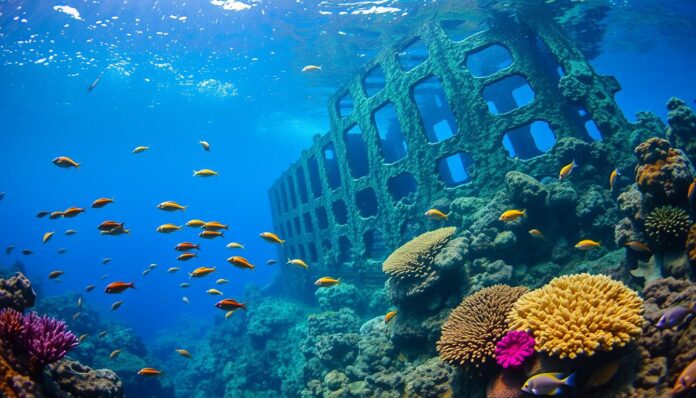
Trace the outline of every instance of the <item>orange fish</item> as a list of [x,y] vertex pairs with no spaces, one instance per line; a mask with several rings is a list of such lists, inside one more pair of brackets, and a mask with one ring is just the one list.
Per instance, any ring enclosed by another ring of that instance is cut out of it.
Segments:
[[179,210],[184,211],[187,206],[183,206],[173,201],[166,201],[157,205],[156,207],[162,210],[169,211],[175,211]]
[[610,191],[613,191],[613,188],[618,177],[621,176],[620,172],[618,168],[615,168],[611,173],[609,179]]
[[105,198],[99,198],[92,203],[91,207],[94,208],[101,208],[105,206],[110,203],[113,203],[114,201],[113,199]]
[[63,216],[66,217],[71,218],[76,216],[80,213],[85,211],[84,208],[80,208],[72,207],[70,208],[69,208],[63,212]]
[[230,311],[238,309],[242,309],[246,311],[247,308],[245,303],[240,303],[233,299],[224,299],[215,304],[215,307],[219,308],[226,311]]
[[209,222],[205,222],[202,227],[203,229],[211,231],[216,231],[222,229],[228,230],[228,225],[220,223],[216,221],[211,221]]
[[140,369],[137,373],[138,375],[145,376],[158,376],[162,374],[162,372],[154,368],[153,368],[148,367]]
[[533,237],[539,239],[543,239],[545,238],[542,232],[538,229],[532,229],[527,232]]
[[113,221],[104,221],[97,227],[101,231],[109,231],[118,228],[124,229],[125,223],[120,223]]
[[689,364],[685,367],[677,379],[673,388],[672,393],[676,396],[685,392],[692,389],[696,388],[696,359]]
[[584,251],[590,250],[594,248],[600,247],[601,245],[599,242],[588,239],[586,239],[578,242],[575,246],[575,248]]
[[500,221],[509,222],[514,221],[522,217],[527,217],[526,210],[518,210],[512,209],[504,212],[500,215],[499,220]]
[[696,178],[694,178],[694,179],[690,185],[689,184],[687,196],[689,203],[694,203],[694,196],[696,196]]
[[177,257],[177,260],[182,261],[187,261],[197,256],[197,253],[183,253]]
[[231,264],[240,268],[252,269],[253,270],[255,266],[248,261],[248,260],[243,257],[239,256],[232,256],[227,259],[227,261]]
[[435,208],[427,210],[424,215],[431,219],[436,220],[447,220],[448,218],[448,214],[446,214]]
[[333,286],[340,283],[340,277],[339,279],[335,279],[331,277],[323,277],[316,280],[314,284],[317,286],[322,287],[328,287]]
[[282,245],[285,241],[285,240],[280,239],[277,235],[271,232],[264,232],[259,235],[260,237],[268,242],[273,243],[277,243]]
[[395,310],[393,311],[391,311],[385,314],[384,322],[387,323],[391,321],[397,314],[397,311]]
[[182,229],[182,228],[183,227],[172,224],[167,223],[169,224],[164,224],[158,227],[157,227],[156,231],[162,233],[169,233]]
[[213,268],[207,267],[198,267],[190,273],[189,274],[190,277],[202,277],[207,275],[215,271],[217,267],[211,267]]
[[46,243],[51,239],[54,234],[53,230],[52,232],[48,232],[43,235],[42,242],[43,243],[45,244]]
[[80,166],[81,165],[70,158],[65,156],[59,156],[52,160],[53,163],[57,166],[63,168],[79,168]]
[[630,241],[624,244],[626,246],[636,251],[643,252],[649,252],[651,251],[649,247],[644,243],[639,241]]
[[562,180],[568,177],[577,165],[574,160],[569,164],[567,165],[562,167],[559,173],[559,180]]
[[202,238],[208,239],[212,239],[218,237],[223,237],[223,233],[218,231],[210,231],[206,230],[201,232],[200,232],[198,236]]
[[55,212],[51,212],[49,216],[50,219],[56,219],[62,217],[64,215],[62,211],[53,211]]
[[175,248],[176,251],[188,251],[194,249],[200,250],[200,246],[189,242],[183,242],[176,245]]
[[135,289],[134,284],[134,282],[127,283],[119,281],[111,283],[105,287],[105,292],[111,294],[120,293],[129,288]]

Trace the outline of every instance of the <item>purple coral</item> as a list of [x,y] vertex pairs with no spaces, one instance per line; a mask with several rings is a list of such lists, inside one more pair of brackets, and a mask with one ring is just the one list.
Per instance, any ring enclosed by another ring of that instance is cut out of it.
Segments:
[[534,353],[534,349],[535,341],[533,337],[526,332],[522,331],[509,331],[496,345],[495,354],[496,362],[504,368],[514,368],[519,366],[530,356]]
[[38,316],[35,312],[24,316],[24,330],[21,336],[21,341],[23,346],[31,356],[41,367],[54,362],[64,357],[68,351],[74,348],[78,345],[78,340],[76,336],[68,330],[66,324],[59,320],[45,316]]

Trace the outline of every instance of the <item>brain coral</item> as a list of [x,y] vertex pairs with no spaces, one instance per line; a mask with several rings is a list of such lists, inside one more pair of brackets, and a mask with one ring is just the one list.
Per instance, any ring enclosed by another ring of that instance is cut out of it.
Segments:
[[517,301],[510,312],[508,319],[511,329],[519,329],[531,332],[536,342],[535,350],[564,358],[568,357],[572,359],[579,355],[593,356],[596,351],[610,351],[616,346],[623,346],[640,334],[643,321],[643,302],[636,292],[605,275],[592,275],[585,273],[558,277],[543,287],[526,294]]
[[678,246],[683,247],[690,223],[688,214],[684,210],[669,206],[665,206],[657,208],[647,215],[645,222],[645,231],[654,245],[662,250],[673,246]]
[[392,253],[384,262],[382,270],[390,276],[401,279],[406,278],[421,278],[426,277],[432,271],[430,267],[439,251],[447,244],[453,235],[456,229],[455,227],[447,227],[424,233],[403,245]]
[[525,287],[513,287],[506,285],[495,285],[484,289],[464,299],[458,307],[452,312],[442,328],[442,335],[436,346],[440,358],[445,362],[454,365],[478,367],[493,358],[497,342],[506,334],[508,327],[506,316],[518,298],[529,290]]
[[650,193],[665,198],[684,197],[689,185],[693,179],[692,168],[688,159],[681,150],[670,147],[669,140],[653,137],[640,144],[635,148],[634,153],[639,163],[635,168],[636,183],[640,191],[644,193]]

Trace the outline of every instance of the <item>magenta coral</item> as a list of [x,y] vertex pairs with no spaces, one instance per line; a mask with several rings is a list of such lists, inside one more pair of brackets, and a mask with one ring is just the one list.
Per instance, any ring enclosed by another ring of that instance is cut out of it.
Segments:
[[78,340],[75,335],[68,330],[65,323],[56,319],[45,316],[40,317],[36,313],[32,313],[24,317],[24,331],[21,336],[22,344],[27,351],[31,356],[41,367],[54,362],[64,357],[68,351],[74,348],[78,345]]
[[509,331],[496,345],[495,354],[496,362],[504,368],[514,368],[519,366],[530,356],[534,353],[534,349],[535,341],[533,337],[526,332],[522,331]]
[[0,311],[0,340],[9,342],[18,339],[24,331],[23,314],[20,312],[10,308],[7,308]]

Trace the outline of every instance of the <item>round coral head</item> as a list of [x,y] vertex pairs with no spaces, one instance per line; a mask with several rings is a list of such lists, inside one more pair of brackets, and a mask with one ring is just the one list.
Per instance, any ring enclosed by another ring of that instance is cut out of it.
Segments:
[[515,368],[521,366],[527,358],[531,356],[534,352],[535,339],[525,331],[509,331],[496,345],[495,354],[496,362],[504,368]]

